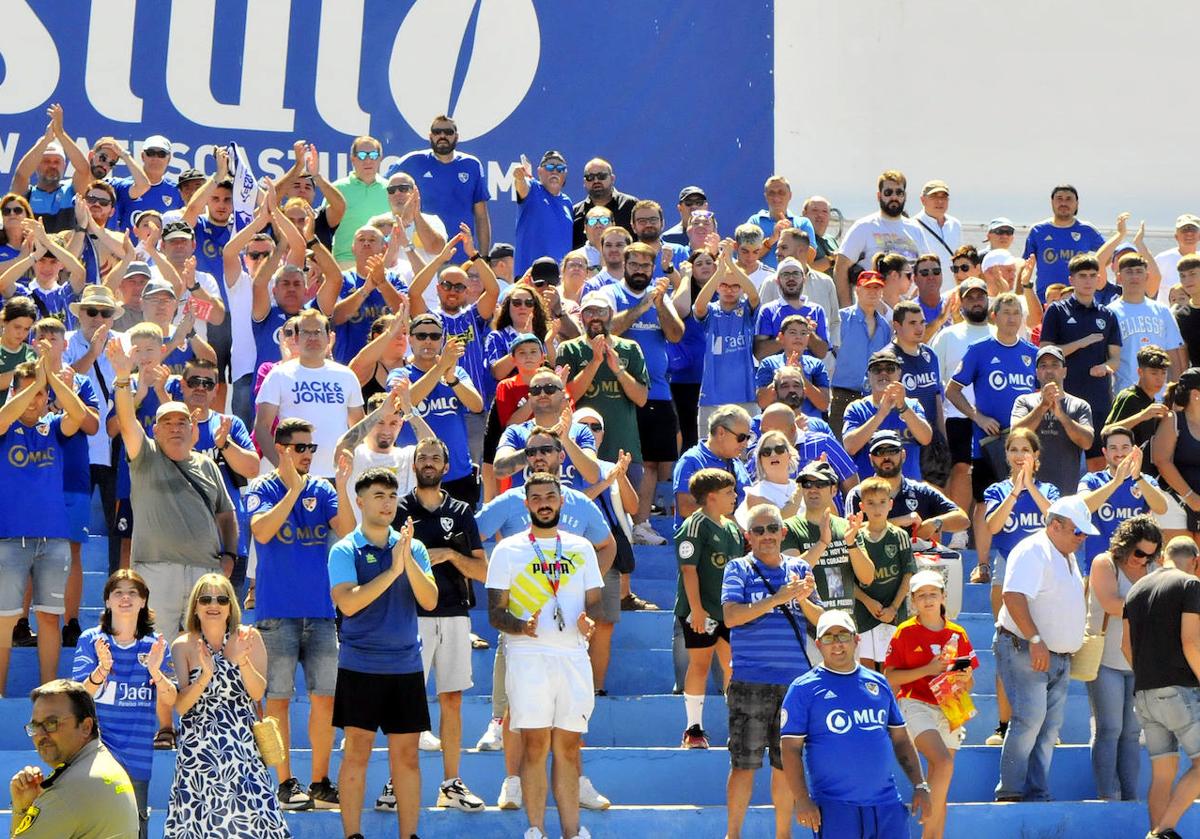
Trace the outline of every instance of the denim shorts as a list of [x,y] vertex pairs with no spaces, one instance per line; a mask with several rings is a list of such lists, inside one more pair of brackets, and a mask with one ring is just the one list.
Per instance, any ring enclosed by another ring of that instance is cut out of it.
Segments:
[[64,597],[70,559],[69,542],[64,538],[26,538],[0,538],[0,617],[16,617],[24,613],[24,600],[31,571],[33,576],[32,611],[61,616],[65,611]]
[[267,699],[289,699],[293,696],[297,662],[303,664],[306,684],[309,693],[321,696],[333,696],[336,688],[338,665],[338,649],[334,619],[300,618],[276,618],[256,620],[255,626],[261,634],[268,657],[267,678]]
[[1142,724],[1145,744],[1151,760],[1162,757],[1175,756],[1180,749],[1193,762],[1200,754],[1200,688],[1171,686],[1137,691],[1134,698],[1135,710]]

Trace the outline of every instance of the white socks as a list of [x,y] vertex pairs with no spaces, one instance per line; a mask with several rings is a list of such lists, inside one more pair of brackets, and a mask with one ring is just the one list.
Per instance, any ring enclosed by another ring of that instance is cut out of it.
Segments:
[[694,724],[703,728],[702,724],[703,708],[705,700],[705,695],[691,695],[684,693],[684,698],[687,722],[687,727],[691,728]]

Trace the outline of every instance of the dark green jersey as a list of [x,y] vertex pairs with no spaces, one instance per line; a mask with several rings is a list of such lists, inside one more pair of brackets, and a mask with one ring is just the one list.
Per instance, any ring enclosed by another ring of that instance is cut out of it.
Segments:
[[[852,610],[854,606],[854,589],[856,581],[845,540],[848,523],[845,519],[833,516],[830,520],[831,542],[813,568],[813,573],[819,597],[826,609]],[[820,538],[820,523],[810,522],[801,516],[793,516],[785,521],[785,533],[781,548],[782,551],[797,550],[803,556]]]
[[[723,611],[721,600],[724,571],[727,562],[746,553],[741,533],[735,522],[726,518],[719,525],[700,510],[696,510],[683,521],[674,536],[677,563],[681,566],[689,565],[696,568],[699,580],[701,606],[714,620],[723,621]],[[678,578],[675,614],[686,619],[692,611],[684,589],[682,571]]]
[[[892,604],[904,576],[913,574],[917,571],[909,534],[899,526],[889,523],[887,529],[879,540],[873,542],[865,527],[862,532],[865,537],[862,545],[875,566],[874,582],[862,589],[865,594],[886,607]],[[863,603],[856,601],[854,607],[854,617],[859,633],[873,629],[881,623],[867,609]],[[902,603],[892,624],[897,625],[908,618],[907,603]]]

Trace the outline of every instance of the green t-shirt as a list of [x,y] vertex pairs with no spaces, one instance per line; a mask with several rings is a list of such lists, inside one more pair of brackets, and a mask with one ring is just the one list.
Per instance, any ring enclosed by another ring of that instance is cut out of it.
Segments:
[[[874,581],[863,589],[865,594],[885,606],[889,606],[895,597],[904,576],[913,574],[917,570],[909,534],[898,526],[888,523],[887,529],[878,541],[872,541],[864,525],[863,532],[863,546],[875,567]],[[859,633],[873,629],[882,623],[868,611],[863,603],[856,601],[854,605],[854,617]],[[908,618],[906,602],[901,604],[893,624],[898,625]]]
[[[725,566],[730,559],[746,554],[741,533],[734,521],[726,519],[719,525],[700,510],[696,510],[683,521],[674,535],[676,559],[680,566],[689,565],[696,568],[699,580],[701,606],[716,621],[723,621],[722,590]],[[691,610],[684,588],[681,571],[678,578],[675,615],[687,619]]]
[[358,179],[357,175],[352,172],[346,177],[334,183],[346,201],[346,209],[333,237],[333,256],[339,263],[352,262],[354,258],[351,248],[355,233],[375,215],[388,214],[390,210],[386,189],[386,180],[377,175],[375,182],[367,184]]
[[[625,394],[616,376],[605,363],[601,362],[587,391],[576,403],[576,407],[592,407],[602,416],[605,431],[603,443],[598,452],[599,459],[615,462],[621,449],[630,454],[634,463],[642,461],[636,406]],[[620,366],[642,385],[648,386],[649,380],[642,351],[638,344],[631,340],[610,336]],[[557,360],[568,367],[572,378],[579,375],[594,357],[588,338],[580,337],[565,342],[558,349]]]
[[[27,344],[23,344],[17,350],[11,351],[0,345],[0,374],[6,374],[12,372],[18,365],[27,361],[35,361],[37,356],[33,348]],[[2,388],[0,392],[0,405],[5,404],[10,388]]]
[[[853,610],[855,604],[854,589],[857,584],[845,539],[848,522],[844,519],[832,515],[830,522],[831,541],[813,570],[819,596],[825,609]],[[782,551],[798,550],[802,556],[820,539],[820,523],[810,522],[800,516],[793,516],[785,521],[785,533],[781,548]]]

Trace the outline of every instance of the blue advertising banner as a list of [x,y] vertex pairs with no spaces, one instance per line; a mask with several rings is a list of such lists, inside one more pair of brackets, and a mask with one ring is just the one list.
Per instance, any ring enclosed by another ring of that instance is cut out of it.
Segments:
[[482,159],[488,177],[495,240],[512,238],[516,207],[512,173],[523,153],[536,161],[544,149],[559,148],[570,162],[567,191],[574,201],[583,197],[582,166],[593,155],[612,161],[619,190],[662,202],[668,227],[679,220],[674,208],[680,187],[695,183],[706,189],[724,235],[762,205],[761,186],[774,162],[773,8],[770,0],[729,3],[680,3],[675,0],[626,0],[598,5],[574,0],[106,0],[8,0],[0,41],[4,72],[0,87],[0,174],[8,174],[46,127],[45,107],[61,102],[67,130],[85,149],[98,137],[111,134],[137,152],[144,137],[161,132],[174,141],[173,173],[191,166],[213,171],[212,149],[234,140],[244,148],[256,173],[277,176],[291,166],[293,141],[304,139],[319,147],[321,168],[332,181],[349,172],[349,144],[357,135],[372,134],[385,144],[384,170],[409,149],[426,148],[429,122],[447,112],[459,123],[460,149]]

